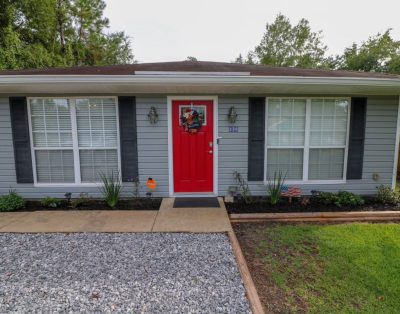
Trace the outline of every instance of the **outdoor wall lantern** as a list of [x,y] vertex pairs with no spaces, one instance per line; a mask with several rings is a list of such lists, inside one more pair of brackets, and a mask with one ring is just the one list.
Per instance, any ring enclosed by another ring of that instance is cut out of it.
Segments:
[[234,106],[230,107],[228,114],[228,121],[231,123],[235,123],[237,119],[237,117],[238,115]]
[[158,121],[158,114],[156,108],[153,106],[152,106],[149,111],[148,115],[148,119],[151,124],[156,124]]

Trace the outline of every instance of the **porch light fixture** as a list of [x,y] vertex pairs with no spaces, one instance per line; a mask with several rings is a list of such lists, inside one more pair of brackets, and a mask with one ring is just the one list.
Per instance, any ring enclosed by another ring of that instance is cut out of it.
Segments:
[[149,111],[148,115],[148,119],[151,124],[156,124],[158,121],[158,114],[156,108],[153,106],[152,106]]
[[231,123],[235,123],[237,119],[237,117],[238,115],[234,106],[231,106],[228,113],[228,121]]

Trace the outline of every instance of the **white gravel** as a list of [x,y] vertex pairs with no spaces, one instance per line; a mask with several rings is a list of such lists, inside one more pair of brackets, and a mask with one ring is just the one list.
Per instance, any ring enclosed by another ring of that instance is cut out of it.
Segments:
[[149,234],[108,234],[78,233],[76,234],[0,234],[0,313],[127,313],[250,313],[249,306],[233,254],[227,236],[223,234]]

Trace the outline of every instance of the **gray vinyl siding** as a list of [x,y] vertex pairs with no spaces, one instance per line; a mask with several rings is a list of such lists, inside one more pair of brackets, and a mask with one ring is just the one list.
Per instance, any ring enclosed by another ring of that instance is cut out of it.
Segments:
[[[300,185],[304,194],[309,194],[311,190],[330,191],[346,190],[359,194],[374,194],[378,185],[382,184],[387,185],[391,185],[394,165],[394,154],[396,138],[397,117],[399,100],[398,96],[387,97],[372,96],[368,97],[367,110],[365,145],[364,150],[363,173],[361,180],[349,180],[344,184],[334,184],[318,185],[308,184]],[[219,147],[219,195],[227,195],[229,187],[237,185],[232,177],[235,170],[240,171],[243,176],[247,179],[247,162],[248,158],[247,154],[248,132],[248,98],[219,97],[219,134],[222,138]],[[239,133],[228,133],[229,124],[226,117],[229,109],[233,104],[237,110],[239,115],[238,121],[235,125],[239,127]],[[253,195],[266,195],[266,186],[261,182],[249,182],[249,186]],[[374,181],[372,177],[375,172],[379,175],[379,181]]]
[[[399,100],[398,96],[388,97],[376,97],[368,97],[365,148],[362,180],[349,181],[345,184],[307,185],[301,186],[305,194],[314,189],[329,191],[346,190],[361,194],[375,194],[377,184],[391,185],[394,162],[394,154],[396,134],[398,104]],[[148,177],[156,178],[158,185],[153,196],[168,196],[168,139],[167,96],[140,96],[136,98],[137,114],[138,164],[142,196],[146,193],[145,183]],[[233,171],[239,171],[247,179],[248,141],[248,96],[220,96],[218,111],[218,134],[221,138],[218,148],[218,195],[227,195],[229,187],[236,185],[233,178]],[[47,195],[58,197],[63,197],[66,192],[72,192],[74,197],[78,196],[80,192],[87,192],[93,197],[99,197],[98,187],[36,187],[32,184],[17,184],[16,180],[10,116],[8,98],[0,96],[0,194],[7,193],[10,189],[14,189],[26,198],[40,198]],[[266,194],[266,188],[262,182],[250,182],[249,186],[253,195],[262,195]],[[158,124],[150,125],[147,116],[150,106],[155,106],[159,115]],[[233,105],[237,109],[238,119],[235,124],[229,124],[227,120],[228,109]],[[123,196],[131,196],[133,189],[132,184],[124,184]],[[238,133],[229,133],[229,126],[236,126],[240,129]],[[375,182],[372,178],[374,173],[379,173],[379,181]]]
[[[147,178],[151,177],[157,181],[157,187],[153,194],[156,196],[168,196],[169,192],[168,175],[168,128],[167,105],[167,97],[136,97],[137,113],[137,128],[138,150],[138,161],[139,177],[141,184],[141,190],[144,195],[147,191],[145,185]],[[158,113],[159,121],[153,125],[148,121],[147,115],[151,106],[155,107]]]
[[[168,196],[168,149],[167,140],[168,136],[167,127],[167,97],[139,97],[136,99],[137,107],[137,128],[138,150],[138,159],[140,186],[141,195],[144,196],[147,191],[145,184],[148,177],[156,179],[158,184],[157,188],[153,194],[154,197],[164,196]],[[32,184],[17,184],[16,179],[10,115],[9,105],[9,101],[7,97],[0,97],[0,195],[6,193],[10,190],[15,190],[24,197],[30,199],[34,199],[41,198],[45,196],[51,196],[63,198],[65,193],[69,192],[73,193],[73,197],[78,197],[80,192],[86,192],[92,197],[100,197],[98,186],[83,187],[79,186],[58,187],[52,186],[35,186]],[[151,125],[148,121],[147,116],[150,106],[156,106],[159,116],[159,122],[155,125]],[[124,183],[122,195],[124,197],[132,196],[134,186],[130,183]]]

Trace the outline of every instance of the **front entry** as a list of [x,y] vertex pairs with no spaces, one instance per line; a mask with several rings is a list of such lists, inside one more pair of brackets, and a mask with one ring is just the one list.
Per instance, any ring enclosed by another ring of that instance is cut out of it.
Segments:
[[214,113],[212,100],[172,100],[172,132],[173,154],[173,184],[175,193],[213,193],[213,177],[214,143],[213,133]]

